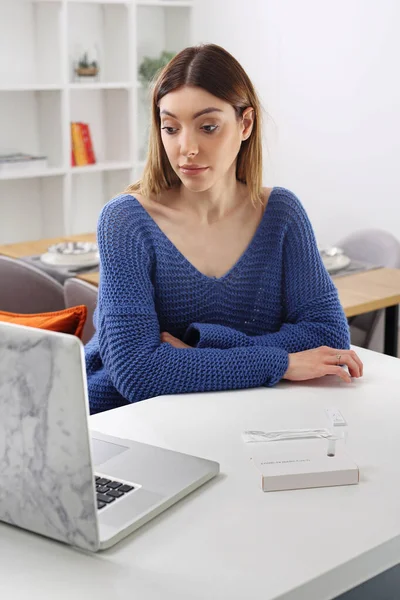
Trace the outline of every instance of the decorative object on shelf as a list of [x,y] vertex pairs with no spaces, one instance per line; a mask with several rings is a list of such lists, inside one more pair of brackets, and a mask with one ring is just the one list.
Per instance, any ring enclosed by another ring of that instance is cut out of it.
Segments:
[[143,59],[139,67],[139,79],[142,84],[146,86],[153,81],[155,77],[158,73],[175,55],[173,52],[163,51],[158,58],[153,58],[146,56]]
[[76,77],[78,81],[85,81],[88,79],[97,79],[99,72],[99,66],[97,60],[91,60],[89,56],[89,52],[87,50],[79,59],[74,66],[74,72]]
[[21,172],[46,169],[48,167],[47,156],[38,156],[17,152],[19,153],[13,153],[2,155],[0,155],[0,173],[7,173],[14,172],[17,170]]
[[71,166],[83,166],[96,163],[90,131],[89,125],[87,123],[77,122],[71,122]]

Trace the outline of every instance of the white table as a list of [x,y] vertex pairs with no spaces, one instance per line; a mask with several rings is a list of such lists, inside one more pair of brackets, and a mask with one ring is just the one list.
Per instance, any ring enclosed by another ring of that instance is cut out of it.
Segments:
[[[96,555],[88,555],[68,547],[10,527],[2,526],[0,536],[0,593],[13,598],[95,600],[136,598],[140,600],[240,600],[253,598],[291,600],[327,600],[400,562],[400,363],[396,358],[359,350],[365,365],[365,378],[347,385],[332,378],[301,384],[282,383],[274,388],[225,393],[162,397],[91,417],[91,426],[100,431],[214,459],[220,462],[221,474],[110,550]],[[243,429],[268,429],[272,417],[291,427],[291,419],[304,419],[305,424],[330,405],[340,408],[349,425],[348,451],[361,468],[361,482],[357,486],[265,493],[259,489],[255,469],[249,462],[241,436]]]

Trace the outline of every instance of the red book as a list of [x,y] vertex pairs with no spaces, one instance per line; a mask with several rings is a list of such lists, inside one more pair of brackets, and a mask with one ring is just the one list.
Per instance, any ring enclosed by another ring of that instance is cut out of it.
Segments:
[[79,125],[81,132],[88,161],[88,164],[95,164],[96,161],[93,148],[90,131],[88,123],[79,123]]
[[71,148],[71,166],[76,166],[76,163],[75,156],[73,148]]

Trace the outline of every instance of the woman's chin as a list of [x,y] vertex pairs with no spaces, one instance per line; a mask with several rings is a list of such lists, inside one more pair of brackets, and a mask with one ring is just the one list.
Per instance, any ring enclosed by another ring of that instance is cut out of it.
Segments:
[[199,184],[201,183],[196,184],[193,182],[182,182],[185,187],[189,190],[193,192],[204,192],[210,189],[211,185]]
[[189,190],[193,192],[204,192],[208,190],[212,187],[213,183],[210,180],[206,181],[202,181],[194,179],[188,178],[181,178],[181,181],[184,186]]

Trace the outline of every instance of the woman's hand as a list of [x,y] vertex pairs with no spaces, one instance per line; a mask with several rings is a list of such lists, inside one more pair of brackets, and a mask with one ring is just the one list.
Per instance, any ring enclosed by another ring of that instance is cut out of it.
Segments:
[[171,345],[176,348],[182,349],[183,348],[192,348],[192,347],[186,344],[177,338],[176,338],[167,332],[162,332],[160,336],[161,342],[169,343]]
[[[324,346],[318,348],[291,354],[289,354],[289,366],[283,378],[293,381],[300,381],[317,378],[327,375],[338,375],[344,382],[351,383],[351,377],[361,377],[363,374],[363,365],[357,354],[352,350],[341,350]],[[349,373],[344,369],[339,365],[347,365]]]

